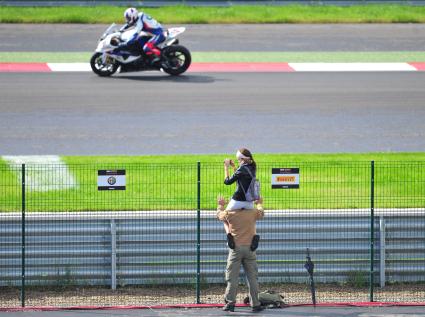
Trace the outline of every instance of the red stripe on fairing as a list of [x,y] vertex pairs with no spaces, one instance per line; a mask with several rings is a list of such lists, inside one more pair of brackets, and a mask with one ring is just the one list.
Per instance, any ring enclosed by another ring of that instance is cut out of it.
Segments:
[[190,72],[294,72],[295,70],[288,65],[288,63],[193,63],[188,70]]
[[425,62],[418,62],[416,63],[407,63],[410,65],[414,67],[419,71],[425,71]]
[[0,63],[0,72],[51,72],[51,70],[46,63]]

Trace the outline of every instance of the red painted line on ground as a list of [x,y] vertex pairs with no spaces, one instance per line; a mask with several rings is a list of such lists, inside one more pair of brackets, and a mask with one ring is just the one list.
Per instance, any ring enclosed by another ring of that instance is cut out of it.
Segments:
[[425,71],[425,62],[415,62],[417,63],[413,62],[415,63],[407,63],[410,65],[414,67],[419,71]]
[[51,72],[51,70],[48,66],[47,63],[0,63],[0,72]]
[[[190,72],[214,72],[218,73],[221,72],[225,73],[236,72],[293,72],[297,71],[286,63],[251,63],[247,62],[239,63],[225,63],[218,62],[214,63],[193,63],[188,70]],[[0,63],[0,72],[52,72],[47,63]],[[407,64],[413,67],[418,71],[425,71],[425,62],[413,62]]]
[[288,65],[288,63],[193,63],[189,68],[188,72],[294,72],[295,70]]
[[[296,71],[287,64],[289,63],[251,63],[247,62],[241,63],[222,63],[218,62],[216,63],[193,63],[190,67],[188,71],[193,72],[293,72]],[[0,72],[51,72],[52,70],[48,67],[47,63],[0,63]]]

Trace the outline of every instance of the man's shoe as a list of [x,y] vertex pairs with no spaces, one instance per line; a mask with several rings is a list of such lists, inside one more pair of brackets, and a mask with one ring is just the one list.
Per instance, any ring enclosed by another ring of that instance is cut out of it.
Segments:
[[230,249],[235,249],[235,243],[233,235],[230,233],[228,233],[227,236],[227,244]]
[[260,305],[258,306],[256,306],[252,307],[252,312],[259,312],[265,309]]
[[255,251],[258,247],[259,246],[260,236],[258,235],[254,235],[254,236],[251,243],[250,249],[251,251]]
[[235,304],[233,303],[228,303],[223,307],[223,311],[225,311],[234,312],[235,308]]

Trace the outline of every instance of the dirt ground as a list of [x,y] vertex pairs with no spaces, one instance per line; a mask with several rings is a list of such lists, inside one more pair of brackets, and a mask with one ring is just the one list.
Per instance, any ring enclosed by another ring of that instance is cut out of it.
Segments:
[[[26,307],[47,306],[63,307],[78,306],[142,306],[178,304],[191,304],[196,303],[196,291],[194,287],[172,287],[163,285],[164,287],[159,286],[153,287],[126,287],[115,290],[93,287],[57,289],[33,289],[29,288],[25,293]],[[370,293],[368,287],[361,288],[342,285],[326,285],[317,285],[316,298],[318,303],[368,302]],[[374,301],[383,302],[425,303],[425,284],[408,284],[387,286],[381,290],[378,286],[374,290]],[[311,303],[311,293],[309,285],[301,284],[275,284],[271,285],[260,285],[260,290],[273,290],[283,295],[286,304],[302,304]],[[201,288],[200,303],[217,304],[223,303],[223,295],[226,285],[215,285]],[[0,307],[4,308],[21,307],[20,290],[15,288],[1,288],[0,293]],[[238,301],[242,302],[247,293],[246,286],[239,286]]]

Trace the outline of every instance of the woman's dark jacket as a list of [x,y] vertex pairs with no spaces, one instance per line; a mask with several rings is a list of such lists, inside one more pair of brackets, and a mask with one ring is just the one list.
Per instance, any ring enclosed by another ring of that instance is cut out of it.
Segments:
[[245,192],[247,191],[251,182],[252,178],[246,169],[249,168],[251,174],[255,176],[256,172],[253,164],[246,165],[244,164],[238,168],[232,176],[225,178],[224,184],[229,185],[234,184],[232,183],[237,182],[236,190],[231,199],[238,201],[247,201],[243,190],[242,189],[242,185]]

